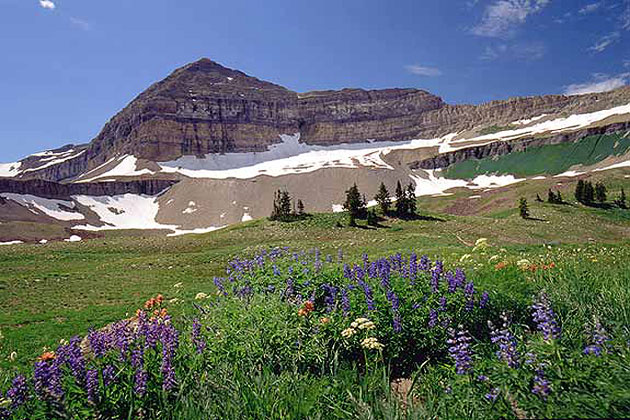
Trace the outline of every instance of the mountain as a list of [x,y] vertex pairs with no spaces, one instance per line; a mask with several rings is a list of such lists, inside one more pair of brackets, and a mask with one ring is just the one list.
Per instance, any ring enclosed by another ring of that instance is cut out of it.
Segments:
[[[630,129],[630,86],[608,92],[576,96],[555,95],[517,98],[477,105],[450,105],[431,93],[416,89],[394,89],[374,90],[350,89],[298,93],[227,68],[206,58],[175,70],[170,76],[146,89],[109,121],[91,142],[38,153],[14,163],[0,164],[0,241],[59,239],[75,233],[115,229],[157,229],[174,234],[208,231],[237,222],[269,215],[274,189],[283,188],[304,200],[308,211],[337,211],[348,186],[355,182],[370,197],[382,181],[391,186],[398,180],[415,183],[417,195],[442,194],[452,188],[484,189],[498,187],[517,181],[510,172],[474,173],[466,179],[444,178],[445,170],[469,161],[479,161],[562,143],[580,144],[586,138],[616,135],[624,141]],[[595,170],[613,166],[622,168],[629,159],[625,148],[614,147],[588,164]],[[25,234],[19,223],[30,223],[33,233]],[[39,227],[58,228],[46,237]],[[559,175],[545,172],[538,175]]]

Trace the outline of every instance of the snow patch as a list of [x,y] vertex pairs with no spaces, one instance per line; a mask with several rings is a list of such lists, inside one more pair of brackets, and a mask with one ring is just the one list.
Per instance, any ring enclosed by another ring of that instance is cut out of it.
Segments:
[[[140,170],[137,169],[137,163],[138,159],[132,155],[124,155],[116,159],[118,162],[116,166],[110,170],[104,173],[88,179],[83,179],[78,182],[89,182],[103,178],[122,177],[148,175],[156,174],[147,168]],[[100,166],[102,167],[112,161],[111,160]]]
[[517,121],[512,122],[511,124],[514,125],[527,125],[531,123],[539,120],[547,116],[549,114],[542,114],[542,115],[534,117],[529,119],[525,119]]
[[223,228],[227,226],[225,224],[224,226],[201,228],[191,229],[189,230],[175,229],[175,232],[167,235],[168,237],[172,237],[184,235],[189,234],[202,234],[212,232]]
[[18,240],[16,240],[14,241],[4,242],[0,242],[0,246],[8,245],[12,245],[23,244],[23,242]]
[[344,211],[343,205],[339,204],[332,204],[332,209],[333,213],[339,213]]
[[22,171],[24,173],[42,170],[43,169],[60,164],[61,163],[78,157],[85,153],[85,150],[75,154],[71,154],[75,151],[71,150],[69,151],[57,154],[49,158],[41,159],[42,162],[48,162],[43,165],[33,168],[29,168]]
[[452,179],[436,176],[436,170],[423,170],[427,177],[416,175],[409,176],[416,183],[415,194],[417,197],[429,195],[434,196],[441,196],[448,195],[444,192],[453,188],[460,188],[462,187],[474,190],[493,188],[497,188],[524,181],[526,179],[518,179],[511,175],[480,175],[470,181],[459,179]]
[[554,178],[563,177],[573,177],[581,175],[585,173],[586,172],[582,172],[570,170],[554,176]]
[[66,242],[78,242],[82,240],[82,238],[80,236],[76,235],[71,235],[70,238],[66,239],[63,240]]
[[46,215],[61,221],[80,220],[86,219],[82,213],[68,211],[67,209],[75,209],[76,207],[75,203],[71,201],[60,200],[56,199],[48,199],[31,195],[24,195],[12,193],[2,193],[0,196],[13,201],[29,209],[33,213],[37,214],[33,209],[38,210]]
[[253,219],[249,213],[245,212],[242,217],[241,221],[244,222],[248,221],[253,220]]
[[626,161],[618,163],[602,168],[594,169],[594,172],[604,171],[614,169],[621,168],[630,167],[630,160],[629,160],[627,161]]
[[0,163],[0,177],[14,177],[18,175],[19,173],[19,169],[21,166],[21,162],[14,162],[12,163]]
[[548,178],[545,176],[537,176],[530,179],[533,180],[544,180]]

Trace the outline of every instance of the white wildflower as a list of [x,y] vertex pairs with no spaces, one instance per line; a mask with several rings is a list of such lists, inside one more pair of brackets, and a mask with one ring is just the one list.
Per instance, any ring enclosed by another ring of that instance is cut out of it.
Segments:
[[344,330],[343,330],[341,334],[343,337],[348,338],[353,336],[356,332],[357,331],[353,328],[348,328]]
[[383,350],[384,346],[384,345],[379,342],[377,338],[373,337],[369,337],[363,340],[362,339],[361,345],[363,348],[377,350]]
[[200,300],[205,299],[209,296],[205,293],[201,292],[199,293],[197,293],[197,295],[195,297],[196,300]]

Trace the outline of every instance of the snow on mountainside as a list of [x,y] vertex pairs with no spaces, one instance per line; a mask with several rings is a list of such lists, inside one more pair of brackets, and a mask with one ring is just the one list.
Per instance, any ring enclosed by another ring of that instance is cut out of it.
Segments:
[[[156,229],[172,235],[206,232],[268,215],[274,191],[283,188],[305,201],[307,211],[340,211],[346,188],[354,182],[371,198],[380,183],[413,182],[417,196],[450,195],[455,188],[484,191],[524,182],[545,179],[548,173],[525,177],[511,174],[478,173],[466,179],[448,179],[441,170],[456,162],[508,153],[517,142],[537,145],[576,142],[587,136],[611,133],[630,133],[630,86],[606,93],[578,97],[552,96],[516,98],[479,105],[449,105],[428,92],[412,89],[322,91],[299,94],[224,67],[209,60],[201,60],[175,71],[171,76],[149,88],[106,124],[99,136],[89,144],[68,146],[35,154],[15,163],[0,164],[0,224],[18,221],[58,225],[70,232],[91,234],[112,229]],[[630,167],[630,156],[605,156],[586,167],[564,168],[557,178]],[[33,241],[34,238],[4,237],[0,227],[0,242]]]

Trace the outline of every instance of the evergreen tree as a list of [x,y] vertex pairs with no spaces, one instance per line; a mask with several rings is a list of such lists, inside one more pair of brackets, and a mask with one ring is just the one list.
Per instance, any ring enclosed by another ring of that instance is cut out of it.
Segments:
[[391,200],[387,189],[383,182],[381,182],[378,192],[374,198],[377,202],[383,214],[386,215],[389,213],[391,206]]
[[297,213],[299,216],[303,216],[305,213],[305,207],[303,201],[300,199],[298,199],[297,204]]
[[575,194],[575,199],[580,203],[584,203],[585,182],[582,180],[578,180],[575,191],[574,196]]
[[564,202],[560,191],[557,191],[556,196],[556,203],[559,204],[563,204]]
[[529,210],[527,202],[528,201],[524,198],[520,198],[519,203],[519,210],[520,216],[524,219],[528,219],[529,217]]
[[591,182],[587,180],[584,184],[583,201],[583,203],[587,204],[591,204],[594,202],[595,198],[595,191],[593,186]]
[[601,203],[605,203],[607,199],[607,190],[604,184],[600,182],[597,182],[595,186],[595,196],[598,202]]
[[552,204],[556,204],[557,197],[556,196],[554,192],[550,189],[549,189],[548,193],[548,197],[547,202]]
[[277,190],[274,195],[273,209],[270,216],[270,220],[277,220],[284,221],[288,220],[291,216],[291,212],[292,206],[290,194],[287,191]]
[[406,194],[401,185],[400,181],[398,181],[397,184],[395,193],[396,197],[396,212],[398,217],[404,217],[407,213],[408,209],[407,200]]
[[407,211],[408,215],[412,216],[416,215],[417,209],[417,203],[415,193],[415,186],[410,182],[407,188],[406,201],[407,199]]
[[620,196],[618,200],[618,206],[623,209],[625,209],[627,208],[626,195],[624,190],[622,187],[621,191]]
[[537,192],[536,197],[536,201],[539,202],[543,202],[543,201],[539,194]]
[[370,209],[372,210],[368,210],[367,215],[367,224],[370,226],[378,226],[378,218],[374,209]]
[[356,219],[361,217],[362,214],[365,214],[365,204],[362,198],[358,188],[355,183],[350,189],[346,191],[346,200],[343,206],[344,209],[349,212],[350,222],[350,226],[356,226]]

